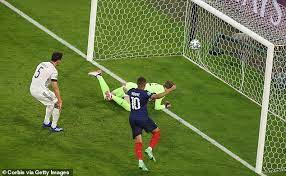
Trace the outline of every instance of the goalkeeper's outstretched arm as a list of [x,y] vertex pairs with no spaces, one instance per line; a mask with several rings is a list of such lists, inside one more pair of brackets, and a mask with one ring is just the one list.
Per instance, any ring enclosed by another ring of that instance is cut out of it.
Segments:
[[174,85],[170,88],[165,90],[165,92],[157,94],[153,94],[151,97],[151,99],[155,99],[153,100],[162,98],[176,89],[176,85]]

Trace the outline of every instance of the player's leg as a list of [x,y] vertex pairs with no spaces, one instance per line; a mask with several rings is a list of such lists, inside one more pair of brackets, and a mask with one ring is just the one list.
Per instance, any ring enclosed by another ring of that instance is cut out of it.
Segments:
[[146,132],[152,132],[152,137],[150,141],[149,146],[145,151],[146,154],[148,155],[149,159],[154,161],[155,162],[156,160],[153,154],[153,150],[154,148],[157,144],[160,138],[160,130],[151,118],[149,118],[144,128]]
[[109,87],[102,76],[100,75],[98,76],[97,77],[97,78],[99,82],[101,89],[104,99],[106,99],[106,93],[110,91]]
[[130,104],[125,98],[117,97],[119,96],[112,95],[112,100],[113,100],[119,105],[125,109],[125,110],[130,112],[131,111]]
[[134,141],[135,139],[135,153],[137,157],[138,161],[143,160],[142,147],[143,143],[142,139],[142,135],[140,134],[136,136],[135,135]]
[[138,161],[138,167],[144,171],[148,171],[148,169],[145,165],[143,161],[142,146],[143,143],[142,138],[142,128],[138,126],[134,118],[130,117],[129,120],[130,125],[132,130],[133,139],[135,140],[135,153],[137,157]]
[[125,95],[125,93],[122,86],[116,89],[111,92],[112,94],[118,96],[116,97],[123,98]]
[[106,93],[110,91],[109,87],[105,81],[101,74],[102,74],[102,71],[101,70],[97,70],[97,71],[87,73],[90,74],[88,75],[94,76],[98,79],[101,89],[104,99],[106,99]]
[[125,94],[122,87],[118,88],[112,91],[112,92],[111,94],[108,90],[106,94],[106,99],[115,101],[116,103],[125,109],[125,110],[130,112],[131,110],[129,101],[125,99]]
[[[52,125],[52,123],[55,122],[57,122],[59,118],[59,112],[56,111],[58,111],[55,107],[55,103],[58,101],[55,95],[52,91],[48,90],[38,90],[36,91],[31,91],[32,96],[36,98],[39,101],[46,106],[46,112],[43,124],[42,123],[42,127],[46,128],[47,127],[51,127]],[[50,117],[53,116],[53,122],[52,122],[50,122]]]
[[141,135],[137,135],[135,138],[135,152],[138,159],[138,165],[139,169],[143,170],[144,171],[148,171],[148,169],[143,161],[142,146],[143,141],[142,140],[142,135],[140,134]]
[[[123,89],[123,85],[122,87],[120,87],[112,91],[111,94],[107,94],[108,97],[113,100],[119,105],[121,106],[126,110],[130,112],[131,110],[130,105],[129,98],[130,97],[126,98],[126,95]],[[136,84],[132,82],[127,82],[125,85],[125,86],[127,89],[128,90],[133,88],[137,88],[137,84]]]
[[58,104],[54,104],[54,107],[52,115],[53,118],[51,126],[51,131],[56,132],[64,131],[63,130],[63,128],[58,127],[57,124],[58,121],[60,116],[60,110],[58,106],[56,105]]
[[156,146],[160,138],[160,130],[158,127],[152,131],[152,137],[150,142],[149,147],[153,150],[155,146]]
[[51,114],[52,116],[51,131],[55,132],[59,132],[63,131],[63,128],[58,127],[57,124],[58,121],[60,116],[60,110],[58,106],[57,107],[57,102],[58,100],[55,95],[53,91],[48,90],[43,93],[43,94],[46,98],[45,103],[47,106],[53,106],[53,109]]
[[[125,95],[125,93],[123,89],[123,86],[120,87],[116,89],[111,92],[112,94],[118,96],[116,97],[121,97],[122,99]],[[132,82],[127,82],[125,85],[126,89],[129,90],[133,88],[137,88],[137,84]]]
[[40,93],[42,94],[36,95],[34,96],[36,99],[46,106],[46,110],[45,117],[43,122],[42,127],[45,128],[51,127],[51,123],[50,118],[51,118],[54,107],[55,106],[51,105],[52,103],[50,99],[43,95],[46,95],[44,94]]
[[43,128],[51,127],[51,123],[50,118],[52,115],[54,107],[54,105],[47,105],[46,108],[46,112],[44,121],[42,125]]

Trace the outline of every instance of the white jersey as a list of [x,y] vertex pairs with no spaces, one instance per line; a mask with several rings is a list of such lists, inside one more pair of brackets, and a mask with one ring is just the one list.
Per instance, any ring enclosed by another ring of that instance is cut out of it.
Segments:
[[51,62],[43,62],[38,65],[34,74],[32,80],[30,88],[31,91],[35,91],[39,92],[42,91],[47,90],[52,80],[57,80],[58,74],[58,72],[55,67]]

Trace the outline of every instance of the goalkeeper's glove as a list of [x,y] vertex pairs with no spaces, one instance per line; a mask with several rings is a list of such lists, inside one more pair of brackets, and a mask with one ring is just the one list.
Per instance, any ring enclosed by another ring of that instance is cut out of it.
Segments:
[[168,101],[166,101],[165,104],[165,108],[169,109],[171,107],[171,103]]

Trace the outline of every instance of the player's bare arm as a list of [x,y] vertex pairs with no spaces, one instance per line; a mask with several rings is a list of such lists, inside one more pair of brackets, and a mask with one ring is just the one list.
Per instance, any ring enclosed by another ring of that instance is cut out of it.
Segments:
[[52,87],[54,91],[55,95],[56,96],[58,100],[57,103],[59,109],[61,110],[62,108],[62,102],[63,104],[60,94],[60,90],[59,89],[58,82],[56,80],[52,80]]

